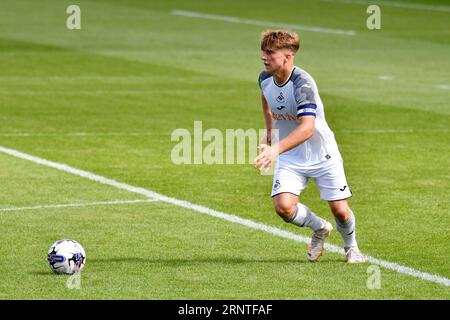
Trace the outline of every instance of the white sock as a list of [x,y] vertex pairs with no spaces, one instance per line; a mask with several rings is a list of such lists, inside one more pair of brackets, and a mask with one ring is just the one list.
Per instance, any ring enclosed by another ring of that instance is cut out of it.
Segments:
[[308,207],[300,203],[298,203],[296,212],[295,212],[293,217],[289,222],[300,227],[309,227],[313,230],[315,231],[321,229],[323,224],[323,219],[314,214]]
[[356,231],[355,218],[353,213],[351,209],[350,211],[349,218],[346,222],[342,222],[335,218],[337,229],[341,234],[344,240],[344,248],[347,249],[351,247],[357,247],[356,236]]

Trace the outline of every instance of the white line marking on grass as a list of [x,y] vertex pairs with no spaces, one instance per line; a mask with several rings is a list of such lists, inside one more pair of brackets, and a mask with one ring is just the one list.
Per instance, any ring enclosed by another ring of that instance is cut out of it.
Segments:
[[147,196],[147,197],[164,201],[159,194],[150,191],[140,187],[136,187],[110,179],[82,170],[76,169],[67,165],[54,162],[20,152],[19,151],[3,147],[0,146],[0,151],[9,155],[36,163],[49,167],[53,168],[79,176],[104,184],[113,186],[119,189],[126,190],[135,193]]
[[326,2],[336,2],[347,3],[362,4],[367,5],[369,4],[390,7],[403,8],[407,9],[426,10],[442,12],[450,12],[450,6],[436,5],[421,4],[413,3],[399,2],[387,1],[383,1],[361,0],[320,0]]
[[381,75],[377,77],[379,78],[377,79],[384,80],[393,80],[393,77],[388,75]]
[[450,85],[441,84],[434,86],[439,89],[446,90],[450,89]]
[[155,202],[160,200],[154,199],[139,199],[137,200],[119,200],[99,202],[79,203],[65,204],[49,205],[45,205],[25,207],[18,207],[6,208],[0,209],[0,212],[13,211],[21,211],[41,209],[52,208],[80,207],[106,205],[129,204]]
[[346,30],[327,28],[294,24],[280,23],[281,22],[262,21],[249,19],[245,19],[236,17],[225,16],[203,13],[180,10],[173,10],[172,13],[174,15],[196,18],[200,18],[212,20],[228,22],[233,23],[237,23],[260,26],[280,28],[286,28],[309,31],[325,33],[329,33],[343,35],[353,36],[357,33],[352,30]]
[[[211,209],[206,207],[170,197],[139,187],[132,186],[128,184],[119,182],[115,180],[107,178],[85,171],[73,168],[65,164],[54,162],[20,152],[16,150],[0,146],[0,152],[22,159],[30,161],[76,175],[87,178],[91,180],[142,195],[178,206],[222,219],[254,229],[263,231],[274,235],[301,243],[309,243],[310,239],[291,232],[243,218]],[[367,261],[381,266],[399,273],[409,275],[424,280],[437,283],[446,286],[450,286],[450,279],[438,275],[425,273],[415,269],[372,257],[366,255]],[[328,251],[340,254],[344,254],[343,249],[332,244],[325,244],[325,247]]]

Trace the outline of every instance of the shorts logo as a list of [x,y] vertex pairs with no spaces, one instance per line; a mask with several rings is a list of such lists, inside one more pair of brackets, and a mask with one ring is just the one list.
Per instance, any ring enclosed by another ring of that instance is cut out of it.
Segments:
[[341,191],[345,191],[345,190],[347,186],[342,187],[344,188],[338,189]]
[[280,182],[278,181],[280,180],[276,180],[274,185],[273,187],[273,191],[277,191],[281,186]]

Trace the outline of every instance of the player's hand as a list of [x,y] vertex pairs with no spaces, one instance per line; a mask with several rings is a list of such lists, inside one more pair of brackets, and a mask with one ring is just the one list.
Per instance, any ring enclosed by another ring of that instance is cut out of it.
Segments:
[[277,154],[276,149],[272,147],[265,144],[261,144],[258,148],[261,152],[255,159],[255,167],[260,170],[262,170],[270,168],[274,161],[277,156]]

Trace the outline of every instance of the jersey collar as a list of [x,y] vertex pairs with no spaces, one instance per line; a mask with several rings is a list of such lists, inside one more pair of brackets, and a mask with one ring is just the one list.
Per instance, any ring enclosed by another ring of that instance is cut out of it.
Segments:
[[278,87],[284,87],[291,79],[295,69],[297,68],[294,66],[289,77],[283,84],[279,85],[276,81],[274,76],[272,77],[273,79],[274,84]]

